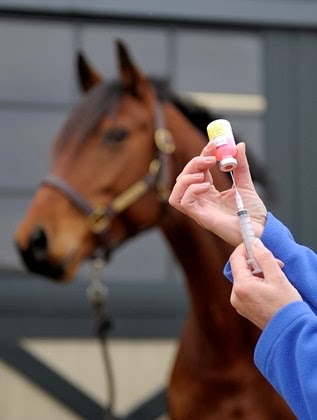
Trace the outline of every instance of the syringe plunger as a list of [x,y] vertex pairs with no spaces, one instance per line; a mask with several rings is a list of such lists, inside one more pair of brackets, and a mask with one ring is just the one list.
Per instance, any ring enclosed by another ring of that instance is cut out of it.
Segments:
[[248,263],[252,269],[252,274],[258,274],[262,272],[262,270],[253,255],[251,247],[252,242],[255,237],[253,228],[251,220],[248,211],[245,209],[239,209],[237,213],[241,229],[241,232],[248,256]]

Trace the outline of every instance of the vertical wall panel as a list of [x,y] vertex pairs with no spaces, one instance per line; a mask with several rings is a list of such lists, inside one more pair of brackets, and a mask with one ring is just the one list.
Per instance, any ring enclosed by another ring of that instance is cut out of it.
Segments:
[[0,163],[0,187],[35,189],[43,177],[49,171],[50,163],[50,156],[49,154],[52,142],[67,113],[67,108],[56,110],[46,110],[32,109],[24,108],[0,109],[1,144]]
[[298,112],[298,67],[297,40],[296,33],[270,31],[265,34],[266,44],[265,69],[266,87],[266,93],[268,104],[268,109],[266,119],[266,148],[268,167],[275,194],[275,199],[268,208],[272,210],[288,224],[295,234],[299,234],[299,213],[296,204],[297,199],[294,193],[299,187],[300,180],[297,175],[296,170],[297,166],[296,162],[297,146],[299,135],[299,127],[297,122]]
[[181,30],[177,32],[177,77],[176,81],[178,90],[187,90],[211,92],[234,93],[249,93],[254,94],[263,92],[262,57],[262,49],[261,38],[254,33],[231,31],[202,30],[196,31]]
[[316,225],[317,203],[317,186],[316,182],[317,156],[317,132],[316,128],[317,108],[317,34],[312,32],[307,32],[298,36],[298,47],[297,66],[299,70],[299,85],[297,101],[298,105],[298,115],[294,123],[299,126],[299,133],[294,152],[296,157],[295,176],[299,178],[299,183],[300,187],[298,191],[293,191],[295,203],[300,215],[300,230],[301,234],[300,239],[306,244],[317,250],[317,238],[315,226]]
[[317,146],[315,130],[317,107],[317,94],[316,90],[317,78],[317,38],[316,33],[279,32],[275,31],[266,33],[266,83],[268,103],[268,110],[266,122],[267,158],[271,176],[276,192],[276,199],[271,207],[278,216],[287,223],[298,240],[317,249],[317,240],[314,228],[317,203],[316,173],[315,175]]
[[19,101],[62,102],[71,102],[73,89],[72,64],[72,32],[70,26],[60,23],[44,23],[36,21],[22,22],[18,20],[6,20],[0,19],[0,54],[1,58],[0,75],[0,100]]

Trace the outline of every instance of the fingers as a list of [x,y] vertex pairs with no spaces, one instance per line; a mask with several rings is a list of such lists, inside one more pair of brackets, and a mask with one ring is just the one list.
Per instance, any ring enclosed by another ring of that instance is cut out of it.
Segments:
[[215,154],[216,148],[216,144],[213,142],[208,142],[201,152],[200,156],[214,156]]
[[[275,258],[271,252],[266,248],[260,240],[256,238],[252,243],[252,248],[253,254],[255,258],[263,270],[263,274],[265,278],[270,278],[275,277],[277,273],[281,274],[281,270],[284,266],[284,263],[280,260]],[[247,262],[248,256],[246,255],[246,251],[245,247],[242,242],[235,250],[232,254],[230,258],[230,263],[232,271],[233,277],[238,279],[243,276],[247,274],[249,275],[251,270]]]
[[176,180],[177,181],[182,177],[185,175],[198,173],[202,173],[206,174],[212,166],[214,166],[216,162],[216,160],[214,156],[210,156],[205,155],[207,156],[199,156],[195,157],[188,162]]
[[253,254],[255,258],[261,267],[263,272],[264,278],[268,279],[268,280],[277,278],[277,275],[282,274],[281,269],[279,261],[275,259],[273,255],[263,244],[260,239],[256,238],[252,241],[252,248]]
[[259,239],[255,239],[252,243],[252,249],[254,256],[262,269],[264,277],[260,278],[253,275],[247,267],[245,252],[240,245],[232,255],[230,260],[234,279],[230,300],[233,307],[242,315],[258,326],[260,329],[264,329],[277,311],[289,303],[294,301],[303,300],[297,290],[288,280],[279,267],[280,262],[274,258],[273,254],[267,249]]
[[[254,190],[254,186],[249,169],[249,166],[246,155],[246,146],[244,142],[242,142],[237,145],[238,153],[237,157],[238,165],[234,172],[235,180],[238,187],[248,189]],[[200,156],[214,156],[216,149],[216,144],[213,142],[209,142],[203,149]]]
[[246,254],[246,251],[244,243],[242,243],[235,249],[230,257],[230,263],[232,272],[234,279],[248,275],[249,277],[250,273],[251,275],[250,268],[247,263],[248,258]]
[[201,173],[196,173],[198,174],[194,174],[179,176],[177,181],[170,195],[168,200],[170,205],[174,207],[179,210],[182,210],[181,205],[184,196],[190,185],[191,185],[196,182],[202,182],[203,178],[203,174]]
[[181,197],[180,206],[185,213],[190,212],[192,213],[192,217],[195,217],[194,216],[193,212],[195,207],[197,210],[197,205],[195,204],[199,201],[199,196],[209,191],[212,185],[208,182],[203,182],[205,183],[195,184],[189,185],[189,186],[184,193],[182,199]]
[[[185,194],[189,187],[193,185],[198,184],[208,183],[210,187],[213,182],[213,180],[209,170],[216,162],[215,157],[211,156],[199,156],[193,158],[184,168],[180,175],[177,178],[176,183],[173,189],[169,198],[169,203],[178,209],[180,209],[182,200]],[[206,188],[205,184],[202,189]]]

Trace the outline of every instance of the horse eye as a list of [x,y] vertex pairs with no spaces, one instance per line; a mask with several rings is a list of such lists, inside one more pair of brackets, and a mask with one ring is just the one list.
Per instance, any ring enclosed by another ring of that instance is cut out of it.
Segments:
[[121,142],[126,139],[127,135],[128,137],[128,132],[126,129],[122,128],[114,128],[109,130],[104,134],[103,138],[103,142],[106,143],[117,143]]

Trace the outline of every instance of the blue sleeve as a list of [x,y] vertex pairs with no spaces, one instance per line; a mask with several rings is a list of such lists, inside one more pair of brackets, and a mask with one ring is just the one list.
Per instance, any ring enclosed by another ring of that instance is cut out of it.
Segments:
[[[308,248],[295,242],[294,238],[287,227],[286,227],[269,212],[267,222],[262,235],[261,239],[265,246],[270,249],[274,256],[282,261],[285,265],[283,269],[284,273],[290,281],[300,293],[304,301],[308,303],[312,310],[317,314],[317,256],[315,252]],[[225,265],[224,273],[229,280],[233,281],[229,262]]]
[[305,302],[301,301],[296,301],[285,306],[279,311],[275,315],[268,324],[260,337],[255,350],[255,362],[258,368],[285,400],[297,417],[302,420],[317,418],[317,322],[316,316]]
[[[304,300],[290,303],[278,311],[267,325],[262,333],[256,346],[254,359],[257,367],[287,402],[297,417],[302,420],[317,418],[317,288],[317,256],[315,252],[308,248],[295,242],[294,238],[288,229],[269,212],[266,225],[261,239],[265,246],[271,250],[274,256],[282,261],[285,265],[283,270],[287,277],[299,292]],[[224,272],[227,277],[232,281],[231,265],[227,262]]]

